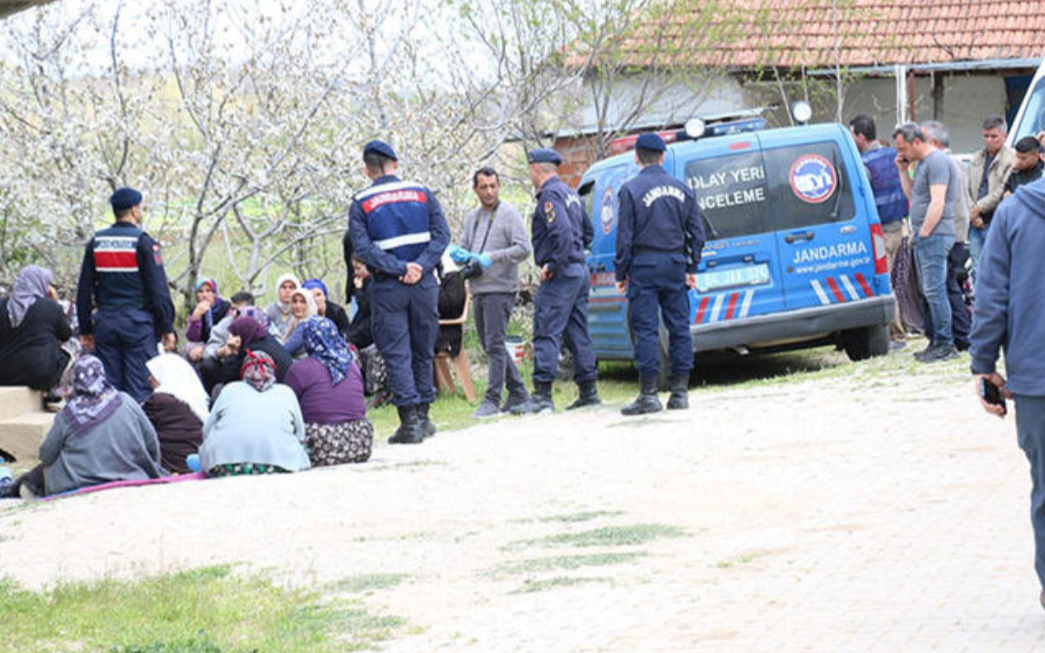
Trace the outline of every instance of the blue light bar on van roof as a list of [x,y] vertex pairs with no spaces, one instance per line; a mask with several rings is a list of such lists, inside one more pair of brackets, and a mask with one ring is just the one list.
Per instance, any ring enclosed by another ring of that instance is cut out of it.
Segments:
[[732,134],[758,131],[766,127],[767,121],[762,118],[754,118],[750,119],[729,122],[710,125],[706,127],[703,137],[714,136],[722,136]]

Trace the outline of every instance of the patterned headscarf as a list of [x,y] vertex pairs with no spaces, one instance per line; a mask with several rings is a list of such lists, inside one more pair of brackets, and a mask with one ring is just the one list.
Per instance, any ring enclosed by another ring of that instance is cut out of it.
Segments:
[[330,373],[334,385],[338,385],[345,377],[352,362],[352,357],[346,344],[338,332],[336,325],[328,318],[314,317],[303,323],[305,347],[308,354],[322,363]]
[[7,309],[12,328],[17,328],[23,320],[28,310],[39,298],[47,296],[47,290],[52,278],[52,272],[45,268],[34,265],[29,265],[22,269],[17,276],[13,288],[12,295],[8,300]]
[[217,283],[214,278],[202,278],[197,281],[194,291],[198,292],[203,285],[209,285],[213,292],[214,300],[208,312],[204,317],[204,322],[207,328],[211,328],[215,323],[215,319],[221,307],[221,298],[219,292]]
[[72,378],[73,396],[63,410],[63,415],[72,428],[75,435],[82,435],[111,415],[122,403],[120,394],[108,381],[102,362],[93,355],[88,354],[80,357],[72,366]]
[[248,306],[240,309],[237,313],[238,317],[249,317],[255,320],[267,330],[270,325],[270,321],[266,313],[261,309],[255,306]]
[[271,356],[264,352],[247,351],[240,373],[242,380],[246,382],[259,392],[264,392],[273,386],[276,380],[275,364]]
[[253,317],[244,316],[242,310],[239,317],[232,321],[228,329],[230,334],[241,338],[241,346],[246,347],[257,341],[265,338],[268,334],[267,329]]

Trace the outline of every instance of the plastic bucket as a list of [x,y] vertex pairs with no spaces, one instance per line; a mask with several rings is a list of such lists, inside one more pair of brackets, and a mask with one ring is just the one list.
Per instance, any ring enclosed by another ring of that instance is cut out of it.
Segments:
[[519,365],[523,359],[525,350],[525,341],[523,338],[516,336],[508,336],[505,340],[505,345],[510,357],[512,358],[514,364]]

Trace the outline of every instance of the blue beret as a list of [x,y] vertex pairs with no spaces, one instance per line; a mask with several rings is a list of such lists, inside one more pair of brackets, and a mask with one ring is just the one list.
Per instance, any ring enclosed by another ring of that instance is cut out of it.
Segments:
[[113,193],[110,199],[110,203],[114,211],[122,211],[138,205],[142,202],[142,196],[140,192],[130,187],[125,187],[117,190]]
[[666,151],[666,146],[664,140],[658,135],[654,133],[644,133],[639,135],[635,144],[636,148],[662,152]]
[[364,157],[368,154],[375,153],[380,154],[394,161],[398,161],[398,157],[392,147],[386,142],[379,140],[373,140],[366,144],[363,151]]
[[554,150],[549,148],[540,148],[532,150],[528,154],[528,164],[543,163],[552,163],[556,165],[560,165],[564,159]]

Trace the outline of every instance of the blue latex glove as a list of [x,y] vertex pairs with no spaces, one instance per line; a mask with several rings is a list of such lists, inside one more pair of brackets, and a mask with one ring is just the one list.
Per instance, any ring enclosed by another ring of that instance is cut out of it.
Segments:
[[483,253],[478,255],[473,255],[478,262],[483,268],[487,268],[491,266],[493,262],[490,253]]
[[475,257],[475,255],[469,251],[455,244],[450,246],[448,252],[452,260],[456,263],[463,263]]

